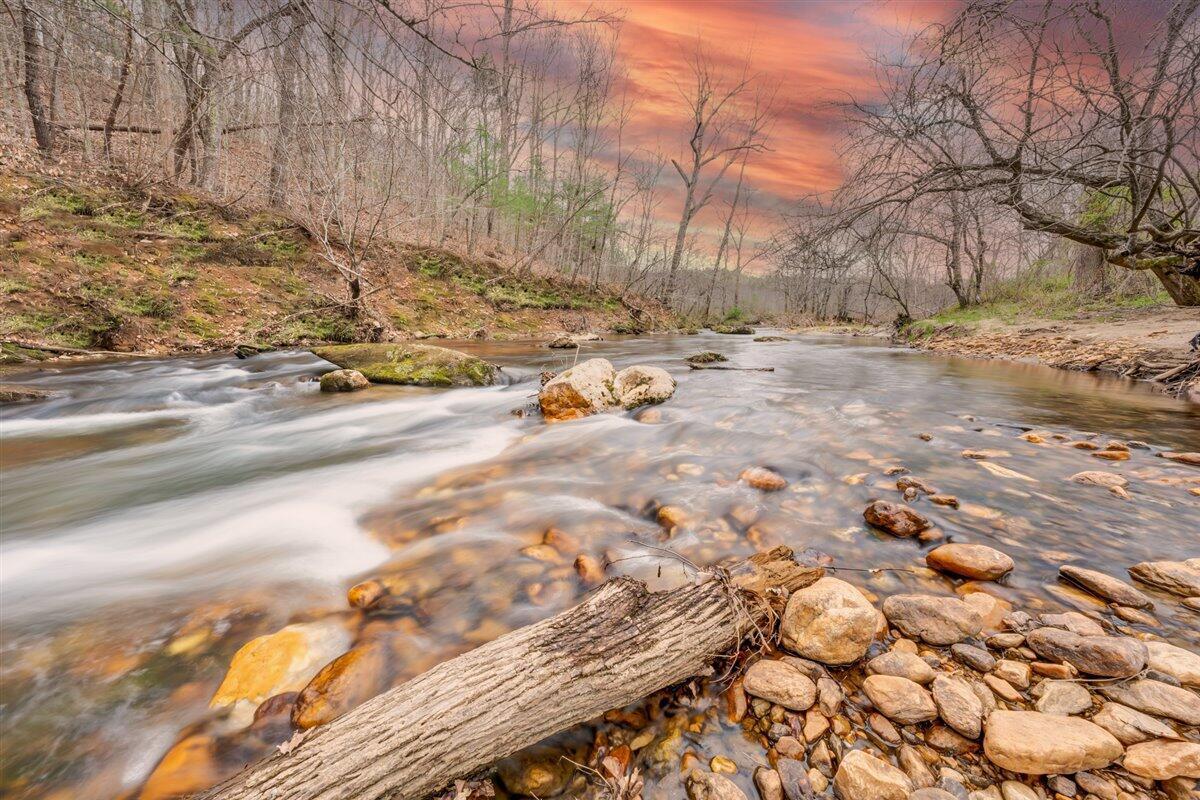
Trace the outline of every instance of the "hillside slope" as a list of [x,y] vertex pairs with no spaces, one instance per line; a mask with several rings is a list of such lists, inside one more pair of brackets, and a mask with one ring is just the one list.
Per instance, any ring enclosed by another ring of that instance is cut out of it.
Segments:
[[347,296],[344,282],[297,225],[278,215],[219,206],[179,191],[136,192],[107,181],[62,180],[34,173],[0,172],[0,340],[5,340],[6,360],[27,360],[13,343],[144,352],[207,351],[243,344],[262,347],[419,336],[520,338],[560,331],[634,332],[669,327],[672,318],[656,303],[640,298],[624,301],[611,291],[538,276],[516,276],[492,260],[469,260],[449,250],[388,244],[378,250],[366,272],[371,318],[353,322],[337,306]]

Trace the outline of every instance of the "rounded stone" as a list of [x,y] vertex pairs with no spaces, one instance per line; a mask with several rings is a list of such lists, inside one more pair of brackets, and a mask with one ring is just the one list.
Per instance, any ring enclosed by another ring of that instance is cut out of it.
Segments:
[[753,664],[747,671],[743,679],[743,688],[748,694],[779,705],[794,711],[805,711],[815,703],[817,689],[813,681],[796,667],[785,661],[765,659]]
[[984,751],[990,761],[1000,767],[1021,774],[1052,775],[1067,774],[1106,767],[1122,755],[1123,749],[1120,742],[1101,727],[1081,718],[1051,715],[1033,711],[1016,711],[998,710],[989,715],[985,724]]
[[995,580],[1006,574],[1014,568],[1014,562],[1010,557],[1000,551],[985,545],[960,543],[950,543],[939,546],[926,555],[926,564],[933,569],[976,580]]
[[863,657],[874,638],[877,619],[877,611],[856,587],[839,579],[826,577],[792,594],[787,603],[781,625],[782,644],[786,649],[803,657],[826,664],[849,664]]
[[938,714],[934,700],[930,693],[918,684],[906,678],[887,675],[871,675],[866,678],[861,687],[875,708],[886,717],[902,724],[914,724],[934,719]]

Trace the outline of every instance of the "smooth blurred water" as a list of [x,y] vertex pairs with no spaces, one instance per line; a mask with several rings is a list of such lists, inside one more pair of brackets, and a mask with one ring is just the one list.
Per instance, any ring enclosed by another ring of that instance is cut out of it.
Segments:
[[[860,514],[870,499],[900,497],[883,469],[898,464],[961,499],[962,509],[918,505],[952,539],[989,543],[1011,554],[1019,566],[999,589],[1034,608],[1086,605],[1054,580],[1057,566],[1068,561],[1119,575],[1137,560],[1200,556],[1200,499],[1186,491],[1200,471],[1155,457],[1156,449],[1200,450],[1200,411],[1132,383],[1029,366],[934,357],[867,340],[802,337],[781,344],[708,334],[598,342],[578,354],[525,343],[455,343],[504,366],[510,385],[452,391],[380,386],[352,395],[324,395],[308,380],[328,367],[307,353],[152,360],[50,368],[4,379],[62,392],[60,398],[0,411],[0,670],[5,746],[0,789],[15,796],[39,796],[49,785],[69,785],[77,797],[109,797],[138,784],[182,728],[206,717],[205,705],[236,648],[255,635],[345,608],[344,589],[365,575],[388,574],[420,585],[415,621],[405,632],[420,647],[400,676],[575,603],[582,590],[567,560],[544,563],[520,554],[553,527],[576,549],[615,561],[613,569],[664,582],[678,565],[645,545],[668,546],[699,563],[780,543],[829,553],[838,565],[859,568],[920,566],[924,548],[867,530]],[[535,400],[538,372],[592,356],[666,367],[680,383],[674,398],[647,418],[634,411],[554,425],[510,413]],[[1016,437],[1028,428],[1151,444],[1112,465],[1063,444],[1033,445]],[[196,657],[163,656],[163,648],[191,619],[220,617],[216,638]],[[1071,474],[1095,468],[1129,476],[1133,501],[1067,481]],[[681,357],[702,349],[719,349],[737,366],[773,366],[775,372],[690,371]],[[869,579],[869,588],[882,595],[910,586],[950,592],[951,581],[889,572]],[[790,480],[786,491],[764,495],[736,481],[741,469],[768,465]],[[1163,602],[1160,633],[1196,645],[1196,619]],[[959,454],[964,449],[1004,449],[1012,455],[994,460],[1019,476],[1000,477]],[[679,506],[690,519],[668,542],[652,515],[660,504]],[[842,575],[865,586],[865,572]]]

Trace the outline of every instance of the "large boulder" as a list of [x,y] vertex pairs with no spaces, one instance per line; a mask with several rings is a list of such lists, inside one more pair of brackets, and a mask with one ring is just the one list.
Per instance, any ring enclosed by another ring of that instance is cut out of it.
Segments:
[[845,754],[834,777],[834,786],[838,796],[844,800],[905,800],[914,789],[912,782],[904,772],[888,763],[861,750],[854,750]]
[[675,382],[665,370],[656,367],[632,366],[616,372],[609,360],[597,358],[582,362],[560,373],[545,384],[539,393],[539,405],[547,421],[565,421],[620,408],[631,409],[643,405],[663,402],[671,396],[675,389]]
[[782,643],[786,649],[806,658],[828,664],[849,664],[863,657],[873,640],[878,618],[876,610],[856,587],[839,579],[825,577],[791,595],[785,608],[781,626]]
[[1123,747],[1115,737],[1099,726],[1077,717],[1050,715],[1034,711],[1018,711],[998,710],[989,715],[985,724],[984,751],[988,759],[1001,768],[1022,774],[1047,775],[1069,774],[1106,767],[1122,755]]
[[1148,656],[1146,645],[1131,637],[1096,635],[1086,636],[1067,630],[1049,627],[1032,630],[1026,637],[1026,644],[1042,658],[1052,663],[1067,662],[1083,673],[1102,677],[1127,678],[1137,674],[1145,667]]
[[373,383],[379,383],[441,387],[460,386],[487,386],[498,382],[498,368],[479,358],[444,347],[407,343],[335,345],[313,348],[312,353],[342,368],[356,370]]
[[673,396],[676,386],[674,379],[663,368],[635,365],[626,368],[617,373],[614,385],[618,401],[622,408],[631,409],[644,405],[661,403]]
[[906,635],[939,646],[948,646],[979,634],[983,626],[983,616],[974,606],[959,599],[928,595],[893,595],[884,601],[883,612],[888,621]]

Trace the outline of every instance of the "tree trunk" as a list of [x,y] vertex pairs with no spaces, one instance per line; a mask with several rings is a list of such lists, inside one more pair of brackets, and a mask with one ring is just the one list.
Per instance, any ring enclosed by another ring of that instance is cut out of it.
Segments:
[[1072,248],[1074,252],[1072,262],[1072,280],[1073,288],[1090,298],[1102,297],[1108,292],[1107,279],[1109,268],[1106,263],[1104,250],[1086,245],[1078,244]]
[[337,720],[306,733],[283,753],[273,755],[203,795],[208,800],[316,800],[417,800],[538,741],[693,676],[711,674],[711,662],[772,621],[786,595],[817,580],[824,570],[797,565],[789,549],[780,547],[724,570],[701,573],[696,583],[653,594],[639,581],[626,577],[611,580],[577,606],[547,620],[513,632],[444,663],[371,700]]
[[24,91],[38,148],[43,156],[49,156],[53,149],[53,132],[46,115],[46,108],[42,98],[41,87],[42,48],[40,27],[28,0],[21,3],[24,71]]
[[268,204],[278,208],[283,202],[292,132],[296,114],[296,85],[300,47],[304,24],[304,17],[295,13],[290,20],[290,29],[284,43],[278,69],[279,81],[279,92],[277,108],[277,127],[273,144],[268,186]]
[[103,147],[106,161],[111,163],[112,157],[111,140],[118,112],[122,103],[132,61],[133,47],[133,23],[131,15],[125,26],[124,54],[120,69],[117,85],[105,121],[103,131]]
[[1177,306],[1186,307],[1195,307],[1200,306],[1200,278],[1192,277],[1182,274],[1174,268],[1167,266],[1151,267],[1152,272],[1161,282],[1171,298]]

